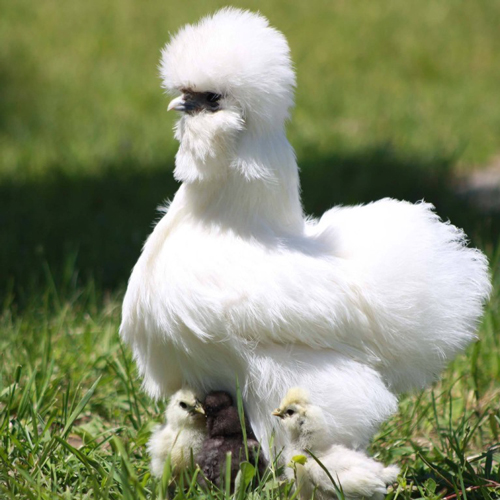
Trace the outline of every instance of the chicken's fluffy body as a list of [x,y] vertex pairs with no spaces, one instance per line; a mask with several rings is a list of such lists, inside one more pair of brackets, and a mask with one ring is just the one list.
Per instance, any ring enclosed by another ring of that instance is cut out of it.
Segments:
[[167,459],[170,455],[172,472],[174,477],[178,477],[182,472],[190,467],[192,462],[201,449],[207,434],[205,417],[197,409],[202,407],[194,393],[189,389],[184,388],[176,392],[170,400],[165,413],[166,423],[162,426],[158,426],[153,432],[147,447],[151,458],[151,471],[154,476],[162,477]]
[[[338,489],[342,491],[346,500],[367,499],[382,500],[387,493],[387,485],[395,481],[400,469],[395,466],[386,466],[367,456],[364,452],[352,450],[340,445],[332,444],[324,432],[327,425],[323,412],[318,406],[310,404],[307,392],[300,388],[294,388],[289,391],[279,407],[273,414],[279,417],[290,438],[290,442],[285,451],[287,463],[291,465],[294,457],[306,457],[306,462],[295,461],[293,467],[289,466],[286,470],[290,479],[296,479],[300,499],[309,500],[314,497],[320,500],[330,500],[338,497]],[[319,464],[316,459],[327,469],[335,484]]]
[[184,112],[175,129],[180,144],[174,175],[183,183],[148,240],[132,273],[123,306],[121,335],[131,346],[147,392],[154,397],[167,397],[185,384],[201,391],[224,390],[234,394],[238,378],[250,424],[264,449],[274,427],[279,445],[284,432],[273,424],[272,410],[290,386],[303,386],[310,394],[312,403],[321,407],[327,422],[326,432],[335,443],[364,449],[378,426],[396,410],[398,393],[432,383],[446,364],[472,340],[490,289],[486,258],[478,250],[467,248],[464,232],[438,218],[431,205],[385,199],[364,206],[334,207],[317,220],[304,217],[300,201],[298,171],[294,153],[286,138],[284,125],[293,101],[294,77],[286,41],[262,16],[234,9],[225,9],[195,25],[183,28],[163,51],[162,70],[165,88],[175,93],[220,94],[217,111]]

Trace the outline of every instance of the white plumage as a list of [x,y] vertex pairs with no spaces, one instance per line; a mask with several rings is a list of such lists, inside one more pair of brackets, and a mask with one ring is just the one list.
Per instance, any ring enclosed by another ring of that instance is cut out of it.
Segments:
[[[274,426],[271,412],[290,386],[302,386],[324,413],[331,441],[357,450],[365,447],[380,424],[396,410],[398,392],[426,386],[436,378],[445,365],[472,340],[490,288],[486,257],[479,251],[467,248],[464,232],[438,218],[431,205],[385,199],[363,206],[332,208],[317,221],[304,217],[300,200],[298,173],[294,152],[287,140],[284,125],[292,105],[295,80],[286,39],[259,14],[228,8],[180,30],[162,52],[161,72],[166,90],[180,96],[170,106],[183,110],[174,134],[181,144],[176,157],[175,177],[183,183],[146,243],[130,279],[123,305],[121,335],[131,346],[146,389],[152,397],[167,397],[185,384],[202,391],[227,390],[233,394],[238,377],[250,423],[264,447]],[[276,428],[278,442],[283,438],[283,429]]]
[[162,477],[167,459],[170,455],[173,476],[177,477],[191,465],[191,457],[195,458],[201,449],[204,440],[206,436],[206,422],[203,409],[195,394],[190,389],[184,388],[176,392],[170,400],[165,413],[166,424],[159,426],[153,431],[147,448],[151,458],[151,473],[157,477]]
[[[387,492],[386,485],[393,483],[396,479],[400,469],[395,466],[386,467],[360,451],[351,450],[341,445],[332,444],[324,431],[327,426],[322,410],[317,406],[310,404],[307,392],[300,388],[291,388],[278,408],[272,414],[279,417],[290,438],[290,443],[285,450],[286,462],[290,464],[295,456],[306,457],[306,463],[295,462],[293,471],[289,466],[286,470],[290,480],[296,478],[300,499],[309,500],[313,497],[318,500],[327,500],[337,497],[337,489],[341,488],[346,500],[363,499],[382,500]],[[327,469],[335,484],[331,480],[319,464],[316,459]]]

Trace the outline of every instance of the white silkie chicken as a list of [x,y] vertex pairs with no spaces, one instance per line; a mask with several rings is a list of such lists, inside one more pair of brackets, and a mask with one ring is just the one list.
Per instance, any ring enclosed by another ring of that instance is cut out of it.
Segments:
[[[380,424],[396,410],[398,393],[432,383],[446,364],[473,339],[490,286],[486,257],[478,250],[467,248],[464,232],[438,218],[431,205],[385,199],[363,206],[331,208],[318,221],[306,218],[300,201],[298,170],[294,152],[286,137],[285,126],[293,100],[295,80],[286,39],[263,16],[229,7],[180,30],[162,51],[161,72],[165,89],[178,95],[168,107],[181,113],[174,134],[180,143],[174,176],[183,183],[146,243],[130,279],[123,305],[121,336],[131,346],[147,392],[154,397],[166,397],[185,385],[207,392],[214,389],[233,392],[238,378],[250,424],[265,449],[274,424],[271,412],[290,386],[302,386],[325,414],[330,441],[356,449],[364,449]],[[278,444],[285,432],[276,425]]]
[[[400,469],[395,466],[386,467],[368,456],[363,452],[349,449],[344,446],[330,443],[324,431],[328,424],[320,407],[310,404],[307,392],[300,388],[292,388],[288,392],[278,408],[272,414],[279,417],[290,438],[290,443],[285,450],[287,463],[292,462],[293,458],[298,456],[306,459],[305,463],[295,461],[293,473],[291,468],[286,469],[290,478],[296,477],[300,500],[310,500],[313,496],[317,500],[326,500],[339,497],[337,489],[341,489],[346,500],[363,499],[382,500],[387,492],[386,485],[393,483],[396,479]],[[329,475],[323,470],[322,465],[328,470]]]
[[176,392],[170,400],[165,413],[166,423],[162,426],[158,426],[153,432],[147,447],[151,458],[151,473],[158,478],[162,477],[167,459],[170,455],[173,478],[178,476],[191,465],[191,460],[195,458],[200,451],[207,434],[205,413],[202,405],[192,390],[184,388]]

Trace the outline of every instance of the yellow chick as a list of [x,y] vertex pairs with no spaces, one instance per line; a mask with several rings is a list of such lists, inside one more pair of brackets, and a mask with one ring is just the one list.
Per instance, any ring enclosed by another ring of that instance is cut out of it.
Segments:
[[195,457],[201,449],[202,444],[206,436],[206,420],[203,406],[191,389],[184,388],[175,393],[170,400],[165,413],[166,423],[162,426],[158,426],[154,431],[148,443],[148,451],[151,457],[151,473],[158,478],[162,476],[167,458],[170,454],[174,477],[178,477],[191,463],[191,456]]
[[[329,477],[309,452],[310,451],[327,469],[339,488],[343,491],[346,500],[382,500],[387,492],[386,485],[394,482],[400,470],[396,465],[387,467],[367,456],[363,451],[358,451],[333,443],[327,432],[328,426],[322,410],[310,402],[308,393],[300,388],[292,388],[288,392],[278,408],[271,413],[280,419],[288,434],[290,445],[285,452],[287,460],[293,463],[300,500],[311,500],[313,493],[316,500],[328,500],[337,498],[337,490]],[[305,464],[301,460],[293,462],[293,457],[306,456]],[[293,477],[293,471],[289,467],[287,474]]]

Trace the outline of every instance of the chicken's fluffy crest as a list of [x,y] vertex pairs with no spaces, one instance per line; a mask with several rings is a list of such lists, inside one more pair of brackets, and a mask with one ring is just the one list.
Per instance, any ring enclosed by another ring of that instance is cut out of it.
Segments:
[[230,94],[243,108],[243,114],[250,119],[245,125],[250,128],[254,127],[267,128],[283,122],[288,116],[289,108],[293,106],[293,91],[295,84],[295,76],[291,63],[288,44],[284,36],[280,32],[269,26],[267,18],[255,13],[228,7],[202,19],[198,23],[184,26],[163,49],[160,65],[160,71],[164,86],[169,92],[178,93],[180,89],[207,90],[223,95]]

